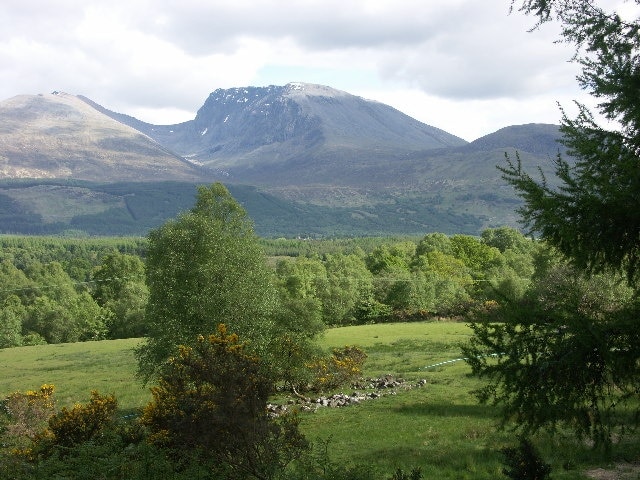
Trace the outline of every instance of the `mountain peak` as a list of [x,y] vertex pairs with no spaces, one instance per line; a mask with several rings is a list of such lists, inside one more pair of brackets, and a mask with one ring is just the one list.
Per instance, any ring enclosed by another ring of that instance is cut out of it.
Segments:
[[[246,182],[277,183],[291,180],[292,176],[307,183],[329,182],[335,179],[347,181],[344,172],[351,171],[354,164],[376,164],[375,168],[420,152],[453,146],[465,145],[467,142],[442,130],[423,123],[385,104],[368,100],[328,86],[302,82],[290,82],[283,86],[257,87],[253,86],[214,90],[198,111],[194,120],[171,126],[147,126],[143,131],[161,144],[194,162],[231,175],[230,180]],[[360,181],[365,181],[365,176],[358,174]]]
[[312,96],[331,97],[337,97],[352,96],[346,92],[323,85],[301,82],[292,82],[285,85],[283,94],[291,97],[298,95]]

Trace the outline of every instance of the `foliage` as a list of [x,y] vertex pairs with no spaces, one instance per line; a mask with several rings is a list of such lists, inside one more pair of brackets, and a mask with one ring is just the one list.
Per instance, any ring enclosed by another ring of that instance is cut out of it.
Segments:
[[396,243],[389,245],[385,244],[375,248],[366,258],[366,264],[369,271],[375,275],[383,271],[387,271],[395,267],[407,270],[416,252],[416,244],[408,241],[406,242]]
[[327,254],[343,253],[348,254],[361,250],[367,254],[376,248],[386,244],[391,244],[401,242],[409,242],[414,243],[420,238],[419,234],[414,236],[369,236],[363,237],[357,236],[322,238],[261,238],[260,242],[264,249],[266,254],[271,257],[297,257],[320,258]]
[[416,468],[412,469],[409,473],[404,472],[400,467],[393,475],[389,480],[421,480],[424,478],[420,468]]
[[526,226],[567,258],[575,268],[564,265],[553,253],[538,256],[533,283],[523,295],[511,295],[511,300],[480,312],[472,326],[475,336],[464,350],[474,373],[489,380],[489,384],[478,391],[480,399],[502,405],[503,422],[512,420],[526,433],[546,427],[555,432],[559,425],[566,424],[580,436],[587,436],[607,450],[611,447],[611,437],[616,426],[625,427],[633,421],[618,413],[621,406],[637,396],[640,379],[637,319],[640,312],[636,291],[626,287],[618,276],[622,273],[631,287],[637,288],[640,269],[640,237],[638,156],[640,151],[640,109],[637,98],[639,72],[640,20],[627,21],[615,12],[607,12],[588,0],[512,0],[512,7],[519,3],[521,11],[538,17],[539,23],[559,21],[563,40],[576,46],[575,60],[583,68],[578,83],[600,101],[598,111],[617,129],[607,130],[599,126],[585,106],[578,104],[578,116],[573,120],[563,111],[561,130],[564,145],[574,160],[573,165],[559,153],[556,162],[557,188],[543,177],[538,182],[523,170],[519,155],[515,161],[507,156],[506,166],[500,168],[504,177],[525,201],[520,213]]
[[316,338],[326,329],[321,317],[321,305],[318,299],[312,298],[283,298],[275,322],[277,327],[268,348],[269,367],[275,378],[283,382],[284,386],[295,391],[305,386],[310,380],[311,374],[305,364],[318,353],[319,349],[316,343]]
[[[348,408],[338,409],[320,408],[314,413],[299,413],[300,430],[316,447],[325,439],[330,439],[326,460],[319,458],[310,465],[310,470],[291,464],[281,478],[295,480],[346,479],[387,479],[400,467],[407,473],[419,466],[425,479],[460,480],[494,480],[502,477],[503,458],[500,449],[513,443],[513,434],[495,429],[497,409],[479,404],[469,391],[482,386],[482,381],[469,375],[470,369],[463,361],[425,370],[427,365],[461,357],[458,344],[469,337],[471,330],[463,322],[431,321],[425,322],[371,324],[330,329],[319,339],[320,347],[329,349],[355,343],[367,351],[363,373],[364,377],[377,377],[393,372],[413,386],[420,378],[427,381],[425,387],[405,390]],[[134,377],[136,362],[131,350],[139,340],[128,339],[98,342],[40,346],[0,351],[0,377],[5,391],[22,390],[46,381],[54,382],[59,405],[84,397],[87,385],[108,385],[118,399],[119,417],[127,415],[150,400],[148,389],[141,389]],[[29,467],[24,476],[12,464],[0,462],[0,478],[23,480],[38,478],[95,479],[97,473],[105,480],[147,480],[151,478],[186,480],[208,478],[203,464],[176,465],[169,452],[127,435],[107,430],[102,436],[77,447],[63,460],[52,458]],[[566,432],[553,438],[543,433],[532,437],[543,458],[553,465],[553,478],[576,480],[585,478],[585,470],[606,469],[613,475],[613,466],[638,457],[640,449],[636,431],[622,438],[608,458]]]
[[327,289],[328,281],[326,268],[324,263],[319,258],[310,258],[302,256],[298,256],[293,261],[289,260],[280,260],[276,266],[276,273],[280,281],[281,287],[285,292],[287,297],[293,299],[297,298],[301,299],[314,298],[319,300],[323,292]]
[[327,274],[327,287],[320,293],[322,304],[323,318],[327,325],[341,325],[354,323],[358,305],[372,297],[373,283],[373,276],[366,266],[363,258],[355,254],[326,255],[325,266]]
[[314,372],[314,376],[310,388],[316,391],[326,391],[349,385],[361,377],[363,365],[367,357],[366,353],[359,347],[352,345],[348,345],[340,349],[335,347],[330,357],[317,359],[310,363],[309,368]]
[[3,328],[5,341],[12,346],[24,342],[17,339],[16,316],[21,318],[20,335],[36,334],[50,343],[72,342],[98,339],[103,338],[105,331],[102,310],[85,290],[76,288],[76,284],[64,270],[60,263],[52,262],[45,264],[30,259],[21,270],[10,261],[5,259],[0,264],[0,280],[5,288],[0,294],[3,319],[7,322]]
[[64,457],[70,449],[87,442],[101,435],[104,430],[111,426],[117,406],[117,401],[113,395],[102,396],[95,389],[91,394],[91,398],[87,404],[77,404],[71,409],[64,407],[60,411],[49,418],[48,427],[34,438],[32,446],[25,451],[25,455],[34,460],[50,457],[55,454]]
[[504,253],[509,250],[519,253],[525,253],[530,252],[535,245],[531,239],[528,239],[517,230],[510,227],[499,227],[497,228],[488,228],[481,232],[481,241],[488,246],[497,248],[500,252]]
[[141,421],[149,430],[149,441],[164,448],[169,448],[178,456],[192,452],[206,461],[214,461],[211,468],[222,468],[227,478],[239,478],[254,477],[260,479],[271,478],[307,448],[307,443],[298,430],[298,420],[294,417],[285,416],[275,419],[268,416],[266,409],[267,399],[274,389],[273,382],[267,377],[259,359],[247,352],[236,334],[227,334],[226,327],[220,324],[217,333],[206,337],[200,336],[192,346],[180,348],[178,355],[163,367],[157,387],[152,388],[153,401],[144,408]]
[[479,279],[483,278],[483,273],[491,267],[500,262],[501,257],[498,249],[489,245],[474,237],[458,234],[451,237],[450,242],[453,256],[462,261],[471,274],[475,279]]
[[414,261],[414,267],[415,271],[424,273],[433,291],[432,304],[420,307],[428,309],[435,313],[446,316],[459,314],[471,300],[470,293],[473,287],[473,279],[471,275],[471,270],[464,261],[451,255],[434,250],[417,257]]
[[471,326],[475,335],[462,349],[475,374],[488,380],[488,384],[476,392],[481,401],[501,405],[503,425],[512,420],[526,434],[545,428],[555,433],[560,425],[567,425],[580,436],[591,438],[598,445],[607,448],[611,445],[611,433],[615,427],[627,421],[627,416],[618,414],[618,409],[627,401],[634,398],[638,388],[637,362],[640,337],[636,324],[638,309],[631,290],[614,277],[602,275],[588,278],[566,264],[558,264],[531,286],[522,300],[488,304],[476,310]]
[[416,248],[415,254],[417,257],[433,251],[437,251],[446,254],[453,254],[450,238],[443,233],[436,232],[434,233],[430,233],[424,236],[419,242]]
[[140,364],[140,373],[147,381],[160,365],[177,352],[178,345],[188,343],[197,335],[213,330],[218,323],[225,322],[251,344],[251,348],[264,353],[273,332],[272,315],[277,307],[277,292],[264,256],[245,211],[231,196],[225,187],[220,183],[199,188],[196,203],[192,209],[150,233],[146,266],[149,300],[146,311],[147,341],[137,352]]
[[47,421],[55,413],[54,385],[44,384],[37,391],[31,390],[24,392],[15,392],[9,395],[2,403],[2,408],[4,415],[2,430],[2,443],[8,446],[19,448],[25,446],[29,441],[33,440],[44,427]]
[[597,108],[615,129],[608,130],[598,125],[585,106],[579,105],[578,117],[571,119],[563,112],[561,129],[564,144],[575,160],[574,166],[559,155],[556,162],[556,171],[561,186],[555,189],[543,179],[538,183],[522,170],[519,158],[515,162],[507,158],[507,165],[501,168],[505,178],[526,202],[520,212],[527,226],[571,259],[577,266],[595,271],[611,268],[625,271],[629,280],[636,283],[640,269],[640,207],[637,193],[640,189],[640,177],[637,172],[640,143],[640,106],[637,101],[638,81],[640,77],[640,20],[625,20],[617,12],[607,11],[588,0],[512,0],[512,6],[520,4],[519,10],[538,17],[539,22],[559,21],[563,41],[576,45],[575,61],[581,66],[579,85],[600,101]]
[[19,297],[15,295],[9,295],[0,306],[0,348],[5,348],[19,346],[23,345],[22,326],[22,320],[26,315],[26,309],[22,304]]
[[[101,183],[62,179],[10,180],[0,181],[0,232],[27,235],[64,235],[69,233],[76,236],[144,236],[181,212],[188,210],[193,203],[196,184],[183,182],[137,182]],[[344,195],[337,206],[316,205],[303,199],[299,201],[269,194],[252,186],[227,184],[229,191],[244,206],[256,223],[256,231],[261,237],[316,238],[330,238],[356,236],[418,235],[427,230],[475,234],[482,226],[483,221],[479,216],[444,208],[431,201],[439,196],[431,192],[421,193],[419,198],[400,189],[390,197],[387,189],[367,199],[367,204],[344,205]],[[95,213],[75,214],[58,206],[66,205],[70,197],[76,198],[78,190],[83,191]],[[38,188],[45,189],[54,201],[43,203],[40,195],[30,193]],[[24,200],[21,204],[13,200],[18,190],[33,211],[25,212]],[[498,198],[502,211],[513,198]],[[53,192],[51,186],[58,187]]]
[[[275,358],[279,345],[293,345],[291,341],[308,343],[297,347],[296,354],[312,353],[314,336],[325,326],[425,319],[464,313],[475,303],[489,299],[516,298],[522,294],[533,273],[532,263],[538,242],[528,240],[515,230],[504,227],[487,230],[480,239],[459,235],[454,240],[441,233],[431,233],[421,237],[360,238],[316,240],[256,239],[258,246],[268,248],[271,254],[286,253],[288,257],[274,259],[275,278],[268,267],[263,272],[269,277],[268,286],[271,315],[260,324],[265,327],[252,329],[257,336],[270,330],[269,338],[256,338],[252,345],[271,357],[271,364],[286,375],[296,373],[304,384],[305,368],[293,368],[293,357]],[[53,342],[141,336],[147,333],[146,309],[149,296],[148,287],[142,280],[145,270],[144,261],[149,242],[145,239],[91,239],[0,236],[0,280],[7,288],[0,293],[0,346],[7,347]],[[215,274],[218,279],[231,274],[223,255],[210,256],[203,244],[199,251],[208,263],[196,269],[191,268],[186,253],[163,259],[168,264],[170,258],[184,262],[184,276],[214,275],[214,262],[225,272]],[[500,251],[497,257],[482,263],[482,252],[495,252],[494,246]],[[214,301],[200,302],[197,292],[192,292],[190,302],[205,307]],[[207,241],[182,239],[192,248]],[[205,314],[194,305],[190,314]],[[481,271],[471,269],[472,257]],[[223,247],[217,242],[211,252]],[[476,251],[476,257],[463,252]],[[455,244],[459,255],[453,256]],[[203,280],[207,288],[215,288]],[[171,274],[181,275],[176,269]]]
[[518,447],[506,447],[501,450],[505,458],[504,460],[505,466],[503,473],[509,478],[515,480],[543,480],[549,477],[551,470],[551,466],[542,460],[539,453],[529,439],[523,437],[520,439]]
[[139,337],[145,335],[146,331],[144,314],[149,294],[148,289],[145,284],[145,268],[142,260],[139,256],[117,253],[112,253],[105,256],[100,265],[92,271],[91,277],[95,285],[92,294],[93,298],[98,304],[109,312],[106,324],[108,331],[107,336],[112,339],[119,338]]

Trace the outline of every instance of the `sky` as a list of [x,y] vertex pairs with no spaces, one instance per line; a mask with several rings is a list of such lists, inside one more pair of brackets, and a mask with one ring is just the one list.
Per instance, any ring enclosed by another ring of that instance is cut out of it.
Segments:
[[[559,103],[570,112],[574,99],[592,105],[592,99],[576,85],[577,65],[571,62],[572,46],[557,43],[559,28],[551,23],[531,32],[535,19],[509,9],[509,0],[225,0],[2,0],[0,7],[0,101],[22,94],[48,93],[55,90],[85,96],[107,108],[155,124],[173,124],[193,119],[210,93],[219,88],[278,85],[294,82],[318,83],[387,104],[419,120],[470,141],[510,125],[530,123],[560,123]],[[603,0],[599,4],[620,4],[624,0]]]

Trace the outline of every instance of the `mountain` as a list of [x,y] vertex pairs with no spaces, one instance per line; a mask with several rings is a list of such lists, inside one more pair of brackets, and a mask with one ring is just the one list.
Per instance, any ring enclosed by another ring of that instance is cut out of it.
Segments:
[[103,110],[106,114],[143,132],[167,148],[192,161],[224,174],[228,181],[260,185],[319,184],[365,185],[382,181],[380,171],[391,171],[395,162],[428,150],[464,145],[466,141],[444,131],[420,122],[385,104],[368,100],[325,86],[302,83],[291,83],[284,86],[252,87],[217,90],[211,93],[193,120],[175,125],[160,126],[145,124],[133,118]]
[[222,180],[253,218],[258,234],[265,236],[309,236],[419,234],[433,231],[476,234],[486,227],[517,224],[516,208],[522,203],[495,167],[504,162],[505,151],[513,157],[517,151],[524,168],[536,176],[538,165],[552,183],[554,158],[559,148],[559,126],[539,124],[508,126],[471,143],[418,121],[386,105],[320,85],[293,83],[283,86],[237,88],[213,91],[191,121],[173,125],[153,125],[108,109],[87,98],[56,92],[44,95],[22,95],[0,103],[0,233],[55,234],[69,232],[96,235],[141,235],[192,205],[197,184]]
[[560,127],[557,125],[543,124],[525,124],[505,127],[491,134],[482,137],[466,145],[463,149],[466,152],[491,151],[510,149],[537,155],[555,157],[559,151],[566,154],[566,148],[559,143],[561,136]]
[[60,92],[50,94],[32,95],[22,95],[0,102],[0,178],[63,178],[102,181],[120,181],[136,179],[148,181],[177,180],[196,181],[212,175],[175,154],[144,134],[101,113],[78,97]]

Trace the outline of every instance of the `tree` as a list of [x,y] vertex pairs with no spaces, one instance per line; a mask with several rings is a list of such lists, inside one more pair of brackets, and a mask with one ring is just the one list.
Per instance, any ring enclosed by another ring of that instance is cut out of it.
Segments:
[[91,275],[95,285],[92,295],[98,304],[109,312],[107,320],[108,335],[110,339],[137,337],[142,336],[146,331],[144,314],[149,294],[148,289],[144,282],[145,276],[145,269],[143,261],[138,256],[113,253],[106,256],[100,265],[94,269]]
[[177,354],[179,345],[188,343],[199,334],[206,335],[214,330],[219,323],[224,323],[243,337],[254,351],[265,352],[274,329],[273,314],[277,306],[277,291],[263,252],[244,209],[237,203],[222,184],[217,183],[207,187],[199,187],[194,208],[150,232],[146,265],[147,283],[150,295],[146,313],[148,333],[147,341],[138,349],[139,373],[148,381],[161,364]]
[[10,347],[21,346],[23,342],[22,337],[22,319],[26,314],[26,310],[16,295],[9,295],[0,305],[0,348],[6,348]]
[[433,285],[429,278],[422,272],[418,270],[413,272],[408,269],[398,266],[390,265],[374,277],[374,288],[375,298],[382,304],[387,305],[395,310],[401,311],[412,312],[419,310],[432,310],[434,306],[434,302],[435,294]]
[[288,260],[280,260],[276,267],[276,273],[283,287],[291,298],[319,298],[320,292],[327,288],[327,274],[325,266],[320,259],[297,256],[294,261]]
[[604,274],[588,277],[565,262],[559,262],[537,278],[522,300],[488,304],[476,311],[471,325],[474,335],[462,351],[475,374],[488,380],[488,384],[476,392],[481,401],[500,405],[504,425],[513,419],[525,435],[544,428],[554,433],[560,425],[569,427],[580,436],[591,438],[599,446],[609,447],[612,430],[627,420],[624,412],[616,409],[636,395],[638,386],[637,363],[640,334],[634,317],[627,308],[634,296],[633,290],[621,283],[619,278]]
[[476,279],[483,278],[485,273],[488,269],[501,263],[502,259],[499,250],[471,236],[465,235],[453,235],[450,240],[453,256],[461,260],[470,271],[471,275]]
[[316,336],[326,328],[322,318],[322,303],[320,298],[321,292],[327,288],[327,277],[325,267],[319,259],[299,256],[294,260],[282,260],[277,263],[276,271],[280,286],[280,307],[276,315],[276,330],[270,347],[274,353],[271,357],[271,368],[284,383],[294,391],[308,383],[311,373],[306,365],[309,359],[317,355],[318,348],[314,341]]
[[3,287],[2,291],[0,291],[0,300],[4,301],[7,298],[13,296],[19,296],[23,304],[27,301],[25,297],[32,293],[33,282],[27,277],[23,271],[16,267],[14,263],[6,259],[0,262],[0,283]]
[[93,299],[86,290],[77,290],[76,285],[58,262],[51,262],[45,265],[35,261],[27,267],[26,274],[33,282],[34,288],[26,294],[23,301],[27,302],[27,313],[23,325],[24,330],[40,335],[49,343],[74,342],[78,341],[97,340],[104,338],[106,331],[104,323],[104,311]]
[[470,303],[470,297],[468,291],[473,287],[473,280],[468,267],[463,261],[449,254],[444,253],[438,250],[432,250],[417,257],[414,262],[414,270],[426,276],[425,280],[431,285],[432,295],[432,304],[429,310],[441,315],[457,314],[462,310],[464,305]]
[[[518,4],[520,11],[538,17],[537,27],[548,21],[560,21],[562,40],[576,46],[575,60],[582,68],[578,83],[599,100],[598,112],[611,122],[612,130],[603,129],[584,105],[578,104],[578,116],[572,120],[563,110],[561,126],[562,141],[575,162],[570,162],[559,154],[555,164],[560,186],[554,187],[543,178],[538,182],[524,171],[518,157],[499,169],[525,202],[520,212],[526,227],[552,247],[547,255],[538,255],[533,283],[522,299],[497,305],[489,303],[473,322],[474,335],[465,352],[474,373],[489,380],[489,385],[479,392],[481,400],[491,400],[503,407],[503,420],[513,418],[525,432],[567,424],[579,434],[589,436],[599,445],[610,447],[612,427],[629,419],[615,414],[626,401],[637,398],[640,385],[640,352],[637,323],[640,306],[637,293],[640,275],[640,177],[638,168],[640,151],[640,104],[637,100],[640,83],[640,19],[627,21],[615,12],[607,12],[589,0],[512,0],[512,8]],[[560,262],[554,251],[565,255],[572,267]],[[628,285],[621,285],[619,275],[625,276]]]
[[489,228],[482,231],[481,236],[482,242],[488,246],[497,248],[502,254],[509,250],[519,253],[529,253],[535,246],[534,242],[527,238],[516,229],[509,227],[500,227],[498,228]]
[[640,104],[637,100],[640,83],[640,20],[627,21],[615,12],[608,12],[588,0],[513,0],[511,5],[520,4],[519,10],[538,17],[539,24],[554,20],[560,22],[563,40],[576,46],[575,60],[583,69],[577,80],[582,87],[600,101],[597,110],[617,128],[608,130],[598,125],[592,114],[584,105],[578,104],[579,114],[572,120],[563,112],[561,125],[562,141],[575,161],[573,165],[559,155],[556,161],[556,171],[561,186],[555,189],[543,179],[539,183],[524,172],[518,159],[507,159],[507,165],[501,168],[505,178],[513,185],[526,203],[520,212],[526,226],[571,259],[579,267],[595,271],[613,268],[625,271],[629,280],[635,283],[639,280],[640,262],[640,178],[638,171],[640,148]]
[[517,230],[506,227],[488,229],[482,232],[482,241],[488,245],[498,248],[502,254],[503,262],[490,268],[485,274],[484,291],[485,299],[495,300],[501,302],[506,299],[511,300],[520,300],[526,291],[535,272],[534,263],[534,258],[540,258],[541,246],[540,242],[528,239]]
[[326,256],[325,266],[327,274],[327,287],[320,296],[323,304],[323,318],[325,323],[329,325],[354,324],[358,306],[368,301],[373,296],[373,276],[367,268],[363,258],[355,254],[334,254]]
[[415,254],[417,257],[432,251],[438,251],[447,254],[451,254],[453,253],[449,236],[442,233],[437,232],[425,235],[418,244]]
[[365,259],[367,267],[372,274],[376,275],[385,270],[390,270],[396,267],[402,269],[408,270],[413,257],[415,256],[416,246],[413,242],[401,242],[390,245],[382,245],[375,248]]

